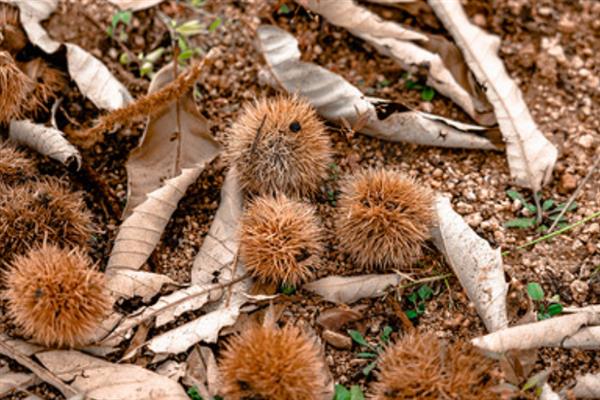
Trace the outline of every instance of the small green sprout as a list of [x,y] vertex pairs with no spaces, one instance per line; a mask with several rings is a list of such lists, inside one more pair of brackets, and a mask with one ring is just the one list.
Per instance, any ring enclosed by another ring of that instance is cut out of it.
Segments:
[[367,359],[373,359],[362,371],[365,376],[369,376],[372,371],[377,366],[377,358],[384,350],[384,346],[388,344],[393,330],[390,326],[385,326],[383,329],[378,342],[376,345],[371,345],[358,330],[348,330],[349,335],[353,341],[363,348],[363,351],[357,353],[357,357]]
[[540,284],[536,282],[530,282],[527,286],[527,292],[532,301],[538,306],[537,318],[540,320],[548,319],[554,316],[561,314],[563,310],[559,295],[556,295],[546,301],[544,292]]
[[280,15],[286,15],[290,13],[291,11],[288,6],[288,5],[284,3],[279,8],[277,13]]
[[[556,205],[553,199],[547,199],[543,201],[541,205],[542,217],[542,222],[538,225],[536,215],[538,211],[536,205],[530,202],[526,201],[524,197],[518,192],[514,190],[508,190],[506,193],[509,198],[513,200],[518,200],[523,206],[522,213],[528,213],[533,216],[526,215],[508,221],[503,225],[507,228],[515,228],[526,229],[538,227],[538,231],[546,231],[551,224],[559,217],[566,204],[564,203]],[[563,215],[556,226],[560,229],[567,225],[567,218]],[[577,209],[577,204],[574,202],[569,205],[565,213],[571,212]]]
[[419,90],[421,93],[421,99],[424,101],[432,101],[435,96],[435,90],[425,84],[422,84],[417,81],[413,80],[410,74],[407,73],[402,76],[405,80],[405,87],[410,90]]
[[409,319],[416,319],[421,316],[425,313],[425,303],[434,296],[433,290],[427,285],[421,285],[417,291],[407,296],[407,298],[414,308],[409,310],[405,311],[406,314]]
[[335,387],[335,391],[333,400],[364,400],[365,398],[361,388],[357,385],[352,385],[348,390],[344,385],[336,384]]
[[[133,13],[129,10],[124,11],[117,11],[113,16],[111,21],[111,25],[107,29],[107,34],[112,38],[120,22],[121,23],[128,26],[131,22]],[[126,33],[125,35],[125,41],[126,39]],[[120,32],[123,33],[125,32]],[[120,38],[121,40],[121,35]]]

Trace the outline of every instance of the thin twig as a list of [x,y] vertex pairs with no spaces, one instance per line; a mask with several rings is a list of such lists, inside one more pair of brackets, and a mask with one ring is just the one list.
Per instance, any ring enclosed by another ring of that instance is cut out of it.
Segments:
[[67,399],[78,394],[79,393],[66,384],[54,374],[45,368],[36,363],[30,358],[24,355],[4,342],[4,340],[0,340],[0,352],[28,369],[38,377],[45,382],[59,390]]
[[401,289],[404,289],[418,285],[424,283],[432,282],[445,279],[453,276],[452,272],[447,274],[424,278],[417,280],[414,281],[405,285],[400,286],[397,288]]
[[570,197],[558,216],[554,221],[550,227],[547,233],[551,233],[574,201],[577,197],[587,182],[591,177],[600,163],[600,157],[598,157],[584,178]]
[[543,217],[543,210],[542,208],[540,196],[538,192],[534,191],[533,193],[533,197],[536,207],[536,222],[538,225],[542,223]]

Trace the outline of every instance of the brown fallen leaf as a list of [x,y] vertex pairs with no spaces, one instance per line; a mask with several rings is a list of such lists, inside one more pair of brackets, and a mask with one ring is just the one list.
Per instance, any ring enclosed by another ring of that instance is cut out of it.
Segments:
[[330,276],[305,284],[302,288],[310,291],[322,296],[325,300],[336,303],[341,303],[350,304],[363,298],[369,298],[382,296],[389,287],[397,285],[402,281],[402,277],[396,274],[369,274],[363,275],[345,277],[339,276]]
[[325,342],[336,348],[341,349],[348,350],[352,348],[352,340],[349,336],[345,335],[327,329],[322,332],[322,337]]
[[342,328],[345,324],[359,320],[364,317],[363,312],[366,306],[359,306],[352,308],[345,306],[337,306],[339,307],[330,308],[322,312],[317,319],[316,322],[325,329],[333,331],[337,331]]

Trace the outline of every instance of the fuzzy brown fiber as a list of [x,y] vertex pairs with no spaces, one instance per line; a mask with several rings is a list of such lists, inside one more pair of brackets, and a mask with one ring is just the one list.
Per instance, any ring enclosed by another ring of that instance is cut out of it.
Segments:
[[22,182],[32,177],[36,174],[36,169],[34,161],[29,158],[22,152],[18,150],[13,146],[5,142],[0,142],[0,182],[1,182],[7,185],[11,185]]
[[221,395],[228,400],[258,399],[265,400],[320,400],[327,388],[328,375],[320,347],[315,340],[296,327],[288,326],[282,329],[271,327],[253,327],[230,339],[221,355],[220,361],[221,385]]
[[8,124],[12,119],[20,117],[22,114],[21,106],[27,99],[27,95],[33,86],[33,82],[19,69],[11,55],[5,51],[0,51],[0,124]]
[[447,346],[432,333],[421,334],[417,333],[406,334],[398,343],[388,348],[380,357],[378,364],[377,381],[372,386],[371,400],[398,400],[411,399],[436,400],[441,399],[474,400],[499,399],[497,395],[492,392],[491,388],[498,383],[494,362],[484,356],[469,343],[462,341]]
[[6,3],[0,3],[0,50],[4,50],[9,52],[14,55],[23,49],[27,43],[27,38],[21,26],[19,19],[19,12],[18,8]]
[[27,101],[23,104],[22,109],[23,113],[29,117],[36,117],[39,113],[48,111],[48,107],[52,101],[56,100],[60,94],[67,85],[67,80],[65,74],[61,71],[49,65],[39,57],[30,61],[19,65],[23,71],[31,80],[34,84],[27,96]]
[[4,275],[6,289],[4,295],[7,300],[9,314],[25,335],[46,346],[53,347],[76,347],[87,343],[95,329],[109,311],[111,305],[110,298],[104,286],[104,275],[90,267],[90,261],[81,250],[67,250],[51,245],[44,245],[14,259]]
[[240,255],[248,272],[261,282],[279,284],[283,283],[295,286],[311,278],[315,269],[319,267],[322,250],[322,230],[312,206],[301,202],[289,199],[283,195],[278,195],[274,197],[258,197],[253,200],[241,218]]
[[410,178],[396,171],[381,169],[369,169],[360,171],[346,179],[341,188],[338,217],[336,223],[337,235],[341,249],[350,255],[354,262],[366,270],[394,268],[408,268],[422,255],[422,244],[429,236],[429,232],[434,222],[433,193]]
[[13,187],[0,183],[0,250],[0,260],[8,261],[12,255],[22,254],[29,248],[41,243],[46,239],[48,243],[70,246],[86,247],[92,233],[91,213],[87,209],[80,193],[70,191],[65,183],[56,178],[48,178],[38,181],[32,181]]
[[264,98],[247,104],[229,131],[226,156],[230,164],[236,167],[243,190],[259,194],[273,194],[279,191],[291,197],[311,196],[315,194],[328,173],[328,167],[331,162],[331,146],[325,127],[310,104],[301,98],[282,95],[274,98]]

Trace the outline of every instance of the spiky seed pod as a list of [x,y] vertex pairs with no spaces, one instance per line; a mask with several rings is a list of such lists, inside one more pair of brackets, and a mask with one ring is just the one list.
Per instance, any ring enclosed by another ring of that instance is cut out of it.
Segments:
[[321,242],[323,233],[313,207],[307,204],[289,199],[284,195],[280,194],[274,197],[258,197],[253,200],[241,218],[240,255],[248,272],[261,282],[279,284],[283,283],[295,286],[311,278],[314,270],[320,266],[320,257],[323,251]]
[[252,103],[246,104],[241,113],[230,129],[226,154],[229,163],[235,167],[238,172],[241,186],[248,192],[260,194],[273,194],[278,191],[294,198],[313,195],[317,192],[322,181],[327,178],[328,166],[331,161],[331,145],[324,126],[309,103],[299,97],[280,96],[273,98],[263,98]]
[[24,153],[16,149],[11,145],[5,142],[0,142],[0,181],[8,185],[12,185],[23,181],[34,176],[36,171],[35,165],[34,161],[26,157]]
[[25,335],[46,346],[53,347],[74,347],[87,344],[91,335],[109,311],[111,306],[110,298],[105,288],[103,274],[90,267],[90,261],[81,250],[66,250],[53,245],[44,245],[14,259],[10,265],[4,276],[6,286],[5,295],[7,300],[9,314]]
[[220,363],[221,381],[221,389],[223,397],[229,400],[258,399],[316,400],[321,399],[327,388],[327,368],[324,362],[321,349],[315,340],[296,327],[287,326],[282,329],[271,327],[253,327],[230,339],[221,355]]
[[26,100],[27,94],[33,86],[33,82],[19,69],[11,55],[5,51],[0,51],[0,124],[7,123],[13,119],[21,116],[21,106]]
[[361,171],[346,179],[341,188],[341,194],[338,202],[339,210],[336,226],[337,236],[342,250],[348,253],[355,262],[367,270],[375,268],[380,269],[409,267],[422,253],[421,245],[429,236],[429,231],[434,222],[433,201],[433,193],[428,189],[418,184],[412,179],[398,172],[384,169],[369,169]]
[[25,115],[33,117],[37,116],[40,112],[44,112],[48,111],[48,106],[52,101],[56,99],[67,84],[67,80],[65,74],[61,71],[49,65],[39,57],[28,62],[20,64],[20,67],[23,71],[31,80],[34,84],[27,96],[27,100],[22,106],[22,110]]
[[14,55],[23,49],[27,43],[27,38],[21,26],[19,19],[19,12],[18,8],[6,3],[0,3],[0,50],[5,50]]
[[12,187],[0,183],[0,248],[0,260],[8,260],[11,255],[23,254],[28,248],[47,240],[48,243],[74,247],[86,247],[92,233],[91,213],[87,209],[80,193],[70,191],[65,183],[55,178],[47,178],[39,181],[32,181]]
[[376,373],[378,380],[372,385],[373,393],[372,400],[396,400],[411,399],[436,400],[442,398],[466,400],[487,399],[498,399],[490,388],[497,383],[497,376],[493,361],[485,357],[467,342],[460,342],[450,345],[443,343],[432,333],[423,334],[413,333],[406,335],[397,343],[387,349],[380,357],[378,363],[379,372]]

